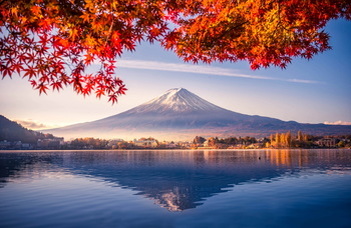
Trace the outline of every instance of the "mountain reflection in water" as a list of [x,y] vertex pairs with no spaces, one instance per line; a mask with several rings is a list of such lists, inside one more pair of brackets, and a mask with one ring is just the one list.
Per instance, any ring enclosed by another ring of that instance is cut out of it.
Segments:
[[351,169],[351,152],[346,150],[237,150],[235,151],[66,151],[44,152],[0,152],[0,187],[4,188],[8,182],[30,176],[39,175],[43,172],[67,172],[74,175],[81,175],[96,178],[112,186],[117,186],[135,191],[137,195],[142,195],[153,200],[156,204],[170,211],[181,211],[202,205],[204,201],[214,195],[233,190],[235,191],[235,186],[255,182],[269,182],[277,180],[288,175],[294,175],[298,177],[302,171],[307,172],[328,172],[331,168],[340,167]]

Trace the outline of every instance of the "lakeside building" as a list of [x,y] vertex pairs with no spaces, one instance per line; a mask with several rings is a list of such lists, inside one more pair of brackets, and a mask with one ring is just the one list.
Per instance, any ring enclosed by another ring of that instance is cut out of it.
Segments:
[[334,138],[323,138],[317,141],[316,142],[317,145],[321,147],[335,148],[337,146],[336,139]]
[[134,145],[140,147],[157,147],[159,145],[158,141],[154,139],[149,139],[151,138],[147,139],[142,138],[138,140],[134,139],[133,142]]
[[6,140],[2,140],[4,141],[0,141],[0,149],[9,149],[7,148],[11,147],[12,143]]
[[120,145],[124,142],[126,142],[122,139],[113,139],[109,140],[109,141],[107,145],[107,147],[114,149],[119,148]]
[[48,139],[38,139],[37,144],[37,148],[40,149],[53,149],[60,148],[60,146],[64,145],[64,138],[62,137],[54,137],[56,138]]
[[12,142],[5,140],[1,141],[0,142],[0,150],[8,150],[6,149],[15,150],[27,150],[36,148],[33,145],[29,143],[23,143],[20,141],[14,141]]

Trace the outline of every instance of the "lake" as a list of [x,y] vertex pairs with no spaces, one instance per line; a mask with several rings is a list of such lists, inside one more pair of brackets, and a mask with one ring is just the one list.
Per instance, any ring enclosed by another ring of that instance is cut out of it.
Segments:
[[8,228],[13,227],[51,227],[210,227],[351,227],[351,150],[318,150],[216,150],[118,151],[0,151],[0,227]]

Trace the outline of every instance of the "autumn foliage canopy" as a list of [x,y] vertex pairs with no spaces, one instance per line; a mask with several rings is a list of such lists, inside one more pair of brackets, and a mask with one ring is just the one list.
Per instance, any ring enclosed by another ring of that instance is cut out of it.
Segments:
[[[17,74],[29,81],[41,93],[50,89],[59,91],[66,85],[72,85],[77,93],[87,95],[94,93],[97,97],[108,96],[112,103],[116,102],[119,95],[124,94],[126,89],[122,81],[114,75],[116,66],[115,59],[125,51],[133,51],[140,41],[159,42],[165,49],[172,50],[185,61],[210,63],[214,61],[230,61],[247,60],[253,69],[274,65],[285,68],[293,57],[311,58],[315,54],[329,49],[328,41],[329,37],[322,29],[329,20],[339,18],[351,19],[351,0],[345,0],[0,0],[0,74],[5,77]],[[100,68],[91,73],[88,69],[93,64],[99,64]]]

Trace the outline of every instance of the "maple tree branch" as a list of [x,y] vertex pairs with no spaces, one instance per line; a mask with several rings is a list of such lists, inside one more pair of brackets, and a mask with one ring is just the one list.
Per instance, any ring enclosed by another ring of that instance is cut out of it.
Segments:
[[[202,62],[247,60],[253,69],[275,65],[285,68],[284,59],[296,56],[310,58],[315,54],[328,48],[328,36],[320,31],[330,19],[342,18],[351,19],[351,0],[326,1],[296,0],[238,0],[234,1],[162,0],[93,1],[77,0],[57,0],[53,5],[52,1],[34,0],[28,1],[0,0],[0,19],[2,19],[0,37],[0,50],[1,56],[0,75],[9,76],[16,72],[25,71],[24,75],[37,81],[31,80],[31,84],[43,92],[50,86],[55,90],[61,87],[57,79],[60,75],[63,84],[75,84],[75,90],[79,93],[87,94],[94,90],[97,96],[107,94],[114,103],[119,90],[111,80],[115,70],[114,58],[122,54],[124,50],[134,50],[137,43],[146,38],[150,41],[158,40],[164,48],[174,50],[185,61]],[[101,69],[90,77],[84,72],[94,60],[100,61]],[[168,22],[174,23],[176,29],[169,34]],[[51,65],[46,67],[45,62]],[[84,87],[80,87],[80,81]]]
[[3,0],[0,2],[0,6],[1,5],[4,3],[6,3],[4,2],[8,0]]
[[225,30],[225,32],[224,32],[218,37],[216,38],[220,40],[221,39],[225,36],[232,31],[237,29],[248,23],[249,23],[249,21],[245,21],[241,23],[234,26],[232,26]]
[[112,32],[113,27],[115,23],[115,21],[116,20],[112,19],[112,22],[109,29],[108,34],[106,38],[106,40],[104,46],[106,46],[108,42],[109,39],[111,38]]

